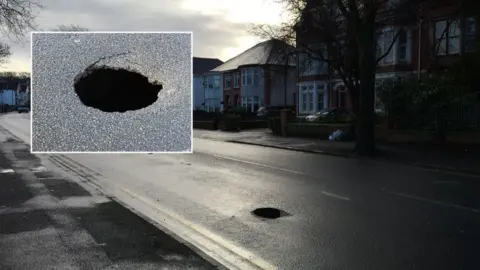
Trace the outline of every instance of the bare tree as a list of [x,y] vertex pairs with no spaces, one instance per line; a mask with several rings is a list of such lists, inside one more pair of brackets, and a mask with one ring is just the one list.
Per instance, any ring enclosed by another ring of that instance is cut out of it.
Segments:
[[0,66],[6,63],[11,54],[10,47],[10,46],[6,44],[1,44],[0,42]]
[[71,32],[80,32],[91,31],[87,28],[83,27],[76,24],[71,24],[69,25],[60,25],[53,29],[51,30],[54,31]]
[[35,19],[38,15],[38,11],[42,8],[38,0],[0,0],[0,31],[9,36],[23,41],[26,37],[28,31],[36,28]]
[[[0,0],[0,32],[1,32],[12,40],[25,41],[29,30],[35,29],[35,24],[34,22],[38,12],[41,7],[37,0]],[[0,65],[5,64],[9,56],[11,55],[10,46],[0,42]]]
[[[416,26],[421,15],[423,5],[430,7],[438,3],[432,0],[403,0],[399,1],[391,0],[276,0],[284,5],[289,15],[289,19],[278,27],[274,27],[266,25],[255,26],[253,32],[261,36],[268,36],[284,40],[290,43],[296,43],[299,59],[311,59],[327,63],[330,78],[341,78],[350,95],[354,109],[358,115],[356,124],[357,132],[356,152],[360,155],[373,155],[375,148],[374,132],[375,120],[375,75],[377,66],[385,57],[389,56],[394,45],[407,26]],[[474,0],[459,0],[468,3]]]

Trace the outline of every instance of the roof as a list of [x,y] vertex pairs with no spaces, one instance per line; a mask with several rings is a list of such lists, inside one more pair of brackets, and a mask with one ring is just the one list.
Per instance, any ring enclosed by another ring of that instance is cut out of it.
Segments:
[[[239,67],[252,65],[283,65],[285,64],[284,60],[286,56],[285,52],[294,52],[295,48],[293,46],[289,45],[283,41],[275,39],[271,39],[260,43],[254,46],[240,54],[227,61],[223,64],[219,66],[212,70],[214,72],[221,72],[238,69]],[[289,63],[290,66],[295,66],[295,62],[294,59],[290,58]]]
[[224,63],[224,62],[218,59],[211,58],[207,58],[193,57],[193,75],[200,75],[205,73],[212,69],[213,69],[220,65]]

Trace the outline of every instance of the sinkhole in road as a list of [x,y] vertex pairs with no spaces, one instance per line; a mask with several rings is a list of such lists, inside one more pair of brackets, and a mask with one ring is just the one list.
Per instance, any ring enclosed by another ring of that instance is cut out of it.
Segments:
[[286,212],[276,208],[268,207],[264,207],[266,208],[258,208],[252,211],[252,214],[259,217],[269,219],[276,219],[285,216],[289,216],[290,214]]
[[95,108],[105,112],[118,112],[123,113],[127,111],[133,111],[142,109],[151,105],[157,101],[159,92],[163,89],[163,85],[157,81],[150,83],[148,78],[137,71],[129,68],[117,68],[104,65],[98,66],[96,65],[99,61],[122,55],[124,54],[117,54],[108,57],[104,57],[89,66],[82,72],[77,75],[74,80],[74,90],[80,100],[85,106]]

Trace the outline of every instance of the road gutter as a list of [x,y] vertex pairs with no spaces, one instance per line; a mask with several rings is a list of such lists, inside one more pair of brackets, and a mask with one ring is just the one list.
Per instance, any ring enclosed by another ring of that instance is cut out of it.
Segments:
[[188,246],[206,260],[222,269],[255,270],[265,269],[272,270],[278,268],[258,257],[252,253],[241,248],[204,228],[193,223],[185,219],[163,207],[157,202],[151,200],[119,185],[88,168],[63,155],[46,155],[51,163],[65,172],[75,175],[72,179],[83,186],[86,185],[94,189],[112,199],[159,228],[173,237],[178,241]]

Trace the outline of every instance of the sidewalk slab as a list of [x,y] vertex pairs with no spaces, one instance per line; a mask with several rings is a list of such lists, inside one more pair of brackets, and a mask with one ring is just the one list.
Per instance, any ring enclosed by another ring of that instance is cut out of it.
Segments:
[[[431,169],[475,175],[480,176],[480,146],[470,145],[452,145],[442,146],[427,144],[393,144],[377,143],[377,147],[382,155],[375,160],[397,163]],[[355,157],[353,150],[356,143],[352,142],[333,141],[304,138],[273,136],[268,129],[263,129],[254,131],[243,131],[235,133],[216,131],[194,130],[194,137],[197,138],[226,141],[229,142],[261,146],[309,153],[348,157],[348,158]]]
[[39,174],[40,159],[28,152],[28,146],[8,136],[0,129],[0,169],[12,169],[7,173],[0,174],[0,269],[152,269],[218,269],[189,248],[114,201],[92,190],[87,190],[69,179],[49,172],[47,167]]

